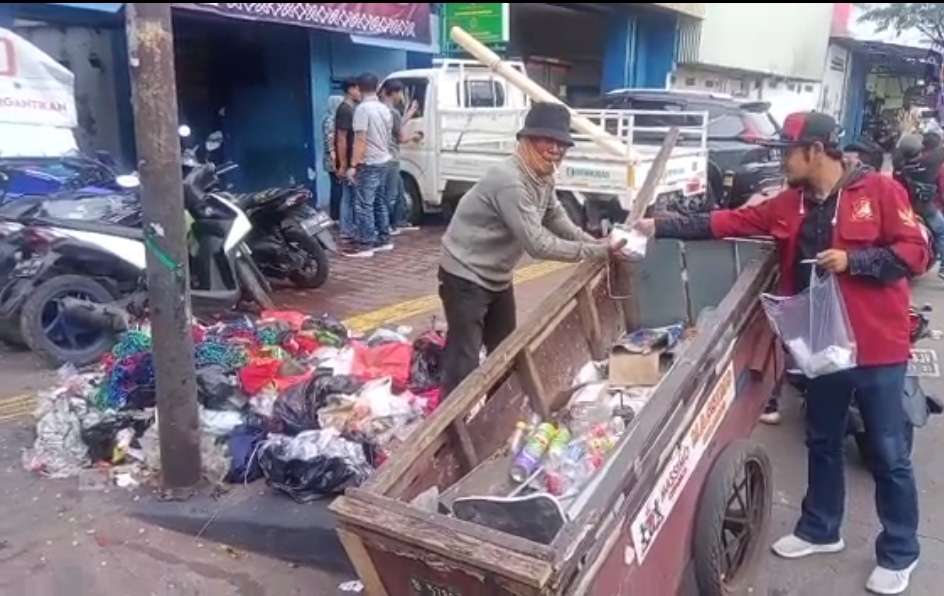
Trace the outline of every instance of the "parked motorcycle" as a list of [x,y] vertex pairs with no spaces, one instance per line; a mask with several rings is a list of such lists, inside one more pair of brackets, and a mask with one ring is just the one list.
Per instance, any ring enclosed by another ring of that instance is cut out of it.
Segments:
[[[312,289],[320,287],[327,281],[329,274],[329,263],[328,252],[336,252],[337,248],[330,230],[332,222],[327,215],[316,211],[310,204],[311,194],[308,189],[300,187],[273,188],[251,193],[228,193],[228,198],[246,213],[252,223],[253,230],[247,242],[252,252],[252,258],[267,278],[289,281],[297,287]],[[209,135],[202,149],[209,153],[216,151],[222,146],[223,135],[218,131]],[[182,161],[185,168],[201,163],[197,151],[199,147],[184,148]],[[189,128],[186,135],[181,130],[181,138],[189,137]],[[232,170],[237,166],[231,163],[227,169]]]
[[[27,254],[17,262],[9,282],[0,293],[0,318],[8,322],[16,321],[21,339],[32,351],[54,364],[70,363],[82,365],[97,361],[111,346],[129,307],[146,303],[146,247],[142,227],[98,221],[44,216],[23,217],[21,235]],[[252,301],[262,308],[273,308],[268,283],[253,262],[245,242],[253,228],[247,216],[222,193],[206,192],[219,182],[212,163],[193,168],[184,181],[184,199],[186,211],[192,217],[190,259],[192,304],[196,312],[218,312],[236,307],[242,300]]]

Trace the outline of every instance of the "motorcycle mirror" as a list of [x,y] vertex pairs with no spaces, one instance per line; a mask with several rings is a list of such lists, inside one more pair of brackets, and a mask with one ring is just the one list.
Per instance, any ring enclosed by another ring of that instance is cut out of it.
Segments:
[[205,142],[205,148],[209,151],[213,151],[219,148],[223,143],[223,136],[221,131],[213,131],[207,138]]
[[129,175],[121,175],[117,176],[115,180],[117,184],[123,188],[136,188],[140,186],[140,181],[136,174],[131,174]]
[[183,124],[185,125],[180,125],[178,129],[178,133],[181,138],[186,138],[190,136],[192,132],[190,126]]

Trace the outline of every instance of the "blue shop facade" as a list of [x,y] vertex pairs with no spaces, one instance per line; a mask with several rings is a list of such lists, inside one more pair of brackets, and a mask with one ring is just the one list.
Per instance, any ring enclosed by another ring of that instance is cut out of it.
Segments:
[[[326,197],[327,178],[322,170],[323,121],[329,96],[337,92],[343,79],[368,71],[382,77],[398,69],[427,67],[445,50],[443,4],[206,4],[174,4],[175,50],[180,117],[199,137],[218,129],[224,133],[226,156],[240,164],[238,185],[247,190],[280,184],[312,182],[320,197]],[[694,17],[672,7],[697,5],[643,4],[510,4],[511,38],[499,50],[508,57],[527,59],[529,74],[568,100],[625,87],[663,87],[675,66],[680,19]],[[79,144],[85,150],[106,149],[128,164],[134,162],[134,136],[123,3],[0,3],[0,27],[13,29],[74,71],[80,124]],[[586,25],[575,28],[575,18]]]

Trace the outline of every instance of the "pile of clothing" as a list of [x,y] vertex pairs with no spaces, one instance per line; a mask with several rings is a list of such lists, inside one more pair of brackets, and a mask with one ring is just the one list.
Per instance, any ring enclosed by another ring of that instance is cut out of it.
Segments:
[[[437,407],[444,332],[430,329],[412,341],[406,337],[410,330],[382,328],[356,338],[340,322],[328,316],[314,317],[290,311],[265,311],[259,318],[243,317],[210,325],[193,325],[203,465],[209,480],[243,484],[264,478],[269,485],[301,501],[332,495],[359,484]],[[81,373],[71,368],[61,370],[58,386],[40,396],[35,444],[24,455],[25,467],[49,477],[74,477],[84,470],[120,470],[123,486],[137,485],[127,479],[131,465],[143,476],[160,470],[153,361],[149,331],[146,327],[126,332],[96,370]]]

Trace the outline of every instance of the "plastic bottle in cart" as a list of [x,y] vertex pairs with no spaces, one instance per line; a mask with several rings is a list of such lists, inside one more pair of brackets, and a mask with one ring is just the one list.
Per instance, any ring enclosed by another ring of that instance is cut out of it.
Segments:
[[541,463],[556,432],[554,425],[550,423],[541,423],[532,433],[516,456],[510,468],[510,475],[513,480],[520,483],[526,480],[540,467]]
[[568,446],[571,441],[571,435],[568,428],[562,426],[557,428],[556,432],[548,448],[544,473],[545,486],[549,493],[556,496],[563,494],[566,490],[566,482]]
[[597,401],[578,404],[571,409],[571,420],[569,425],[573,436],[578,438],[584,436],[593,428],[599,424],[604,423],[608,423],[612,417],[612,408],[602,401]]

